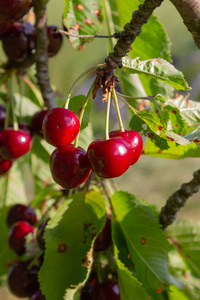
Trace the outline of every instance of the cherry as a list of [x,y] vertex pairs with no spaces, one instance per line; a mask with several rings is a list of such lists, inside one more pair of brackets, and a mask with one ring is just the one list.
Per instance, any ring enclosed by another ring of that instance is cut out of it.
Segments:
[[42,126],[44,118],[48,111],[47,109],[43,109],[45,110],[41,110],[35,113],[32,118],[31,123],[31,127],[33,131],[33,132],[42,137],[43,137],[43,133]]
[[50,219],[49,218],[45,220],[39,225],[39,227],[38,228],[36,237],[38,245],[41,250],[45,250],[45,247],[44,232],[47,224]]
[[117,177],[121,175],[129,168],[131,161],[132,156],[130,147],[128,143],[124,139],[120,138],[111,138],[107,140],[101,139],[92,142],[89,146],[87,151],[89,160],[92,168],[95,173],[100,177],[105,178],[110,178]]
[[3,129],[6,116],[6,110],[4,106],[0,105],[0,128]]
[[120,130],[116,130],[111,132],[110,131],[109,135],[111,138],[115,138],[120,137],[124,139],[130,145],[132,152],[132,158],[131,165],[135,164],[139,158],[142,152],[143,147],[143,143],[141,135],[136,131],[133,130],[122,132]]
[[50,168],[54,181],[63,187],[68,189],[73,188],[79,185],[85,181],[89,176],[91,169],[87,154],[84,150],[80,148],[76,148],[72,145],[68,145],[68,146],[54,150],[55,151],[51,154],[50,161]]
[[56,31],[57,26],[50,25],[52,26],[47,26],[47,31],[49,43],[48,46],[48,56],[51,57],[55,56],[59,51],[62,45],[63,38],[61,33],[57,32]]
[[[24,132],[25,132],[31,136],[32,136],[32,130],[30,126],[26,123],[18,123],[19,130],[23,131]],[[13,129],[13,125],[10,125],[9,128]]]
[[25,262],[20,262],[12,267],[9,271],[8,276],[8,286],[11,292],[16,296],[21,298],[25,297],[29,297],[35,290],[39,288],[38,277],[38,270],[39,269],[35,268],[28,269],[28,264]]
[[24,16],[29,10],[33,4],[33,0],[0,0],[0,19],[5,20],[11,22],[18,20]]
[[4,160],[0,155],[0,175],[4,174],[5,173],[10,169],[12,165],[12,161],[8,160]]
[[41,290],[37,289],[39,290],[37,290],[33,293],[29,299],[30,300],[45,300],[46,299],[44,295],[43,296]]
[[7,33],[2,36],[2,45],[5,52],[9,60],[14,61],[20,62],[23,61],[28,58],[31,54],[33,49],[35,49],[36,41],[35,29],[32,25],[32,24],[28,22],[25,24],[19,22],[15,22]]
[[43,125],[43,131],[44,137],[48,143],[58,148],[61,147],[68,145],[75,139],[80,129],[80,123],[78,117],[71,111],[67,109],[63,108],[57,107],[48,112],[44,118]]
[[35,224],[37,221],[37,217],[35,212],[33,208],[31,207],[26,206],[22,204],[15,204],[8,210],[6,220],[7,225],[10,227],[15,223],[21,221],[25,221],[29,223],[31,225],[35,225]]
[[0,20],[0,35],[1,35],[5,33],[12,27],[12,23],[2,20]]
[[100,233],[97,237],[94,244],[94,251],[98,252],[99,251],[103,251],[107,249],[111,244],[112,243],[111,230],[111,220],[109,216],[107,216],[106,219],[105,224],[102,231]]
[[81,300],[120,300],[120,293],[118,283],[112,280],[110,280],[100,284],[96,284],[92,286],[87,286],[87,285],[82,289],[81,294]]
[[25,132],[21,130],[16,131],[10,128],[9,128],[2,130],[0,133],[0,154],[2,158],[12,160],[17,158],[25,154],[30,150],[31,146],[31,136]]
[[24,221],[20,221],[20,222],[14,224],[10,229],[8,236],[8,243],[11,249],[19,255],[21,256],[22,255],[25,253],[25,243],[26,241],[25,236],[30,233],[33,233],[34,229],[30,224]]

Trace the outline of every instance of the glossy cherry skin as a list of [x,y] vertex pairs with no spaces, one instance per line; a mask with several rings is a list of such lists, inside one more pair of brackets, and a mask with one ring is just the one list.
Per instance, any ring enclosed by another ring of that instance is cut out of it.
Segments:
[[34,229],[30,224],[24,221],[20,221],[20,222],[14,224],[10,229],[8,236],[8,243],[11,249],[15,252],[20,256],[24,254],[25,252],[25,245],[26,239],[25,241],[25,236],[30,233],[33,233]]
[[63,39],[62,34],[56,31],[57,26],[52,25],[50,26],[51,25],[47,26],[47,31],[49,43],[48,44],[48,57],[52,57],[56,55],[59,51],[62,45]]
[[44,118],[43,125],[43,131],[44,137],[48,143],[58,148],[69,145],[76,137],[80,129],[80,123],[78,117],[71,111],[67,109],[63,108],[57,107],[48,112]]
[[5,20],[11,22],[18,20],[24,16],[29,10],[33,4],[33,0],[0,0],[0,19]]
[[42,137],[43,137],[43,133],[42,126],[44,118],[46,115],[48,111],[49,110],[46,109],[39,111],[34,114],[31,121],[31,127],[33,132]]
[[39,290],[37,290],[33,293],[29,299],[30,300],[45,300],[46,299],[44,295],[43,296],[41,290],[37,289]]
[[120,300],[120,293],[118,283],[114,281],[110,280],[100,284],[96,284],[92,286],[86,286],[82,289],[81,294],[81,300]]
[[139,158],[142,152],[143,148],[143,141],[141,135],[137,132],[133,130],[121,132],[120,130],[116,130],[111,132],[110,131],[109,136],[112,138],[120,137],[124,139],[130,145],[132,152],[132,158],[131,165],[135,164]]
[[89,146],[87,151],[89,160],[93,171],[100,177],[105,178],[112,178],[120,176],[125,172],[126,172],[129,167],[131,163],[132,156],[130,147],[128,143],[124,139],[120,138],[111,138],[107,140],[101,139],[92,142]]
[[0,155],[0,175],[4,174],[10,169],[12,165],[12,161],[3,159]]
[[31,136],[25,132],[20,130],[16,131],[10,128],[9,128],[2,130],[0,133],[0,155],[5,159],[12,160],[17,158],[25,154],[30,150],[31,146]]
[[90,174],[91,170],[90,164],[88,159],[87,154],[84,150],[80,148],[76,148],[72,145],[70,145],[65,147],[57,149],[51,154],[50,161],[50,168],[52,176],[55,182],[62,186],[64,188],[69,189],[74,188],[86,181]]
[[9,60],[17,62],[19,62],[23,61],[29,57],[36,46],[36,37],[35,28],[28,22],[25,24],[19,22],[15,22],[7,33],[2,36],[2,43],[3,49],[5,53]]
[[4,106],[0,105],[0,129],[3,129],[6,116],[6,110]]
[[106,219],[105,224],[102,231],[100,233],[97,237],[94,243],[94,251],[98,252],[99,251],[104,251],[112,244],[111,229],[111,220],[110,216],[107,216]]
[[24,262],[20,262],[12,267],[9,271],[8,276],[8,286],[11,292],[16,296],[20,298],[27,297],[31,296],[31,295],[35,290],[39,288],[38,277],[38,270],[35,268],[28,269],[28,264]]
[[35,212],[33,208],[22,204],[15,204],[8,210],[6,218],[6,222],[8,226],[9,227],[10,227],[15,223],[21,221],[25,221],[29,223],[31,225],[35,225],[37,221],[37,217]]

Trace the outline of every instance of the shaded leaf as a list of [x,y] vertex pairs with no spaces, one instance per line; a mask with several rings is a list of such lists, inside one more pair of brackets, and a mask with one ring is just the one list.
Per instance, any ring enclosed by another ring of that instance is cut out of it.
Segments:
[[44,262],[39,273],[39,278],[42,290],[45,294],[48,300],[62,299],[67,291],[65,298],[69,299],[68,294],[73,295],[73,289],[77,289],[80,283],[83,283],[87,276],[92,262],[92,256],[91,245],[97,235],[103,227],[105,220],[106,212],[105,201],[99,193],[92,191],[85,194],[81,193],[75,194],[68,199],[63,204],[58,210],[54,217],[49,221],[45,231],[46,250],[45,253]]

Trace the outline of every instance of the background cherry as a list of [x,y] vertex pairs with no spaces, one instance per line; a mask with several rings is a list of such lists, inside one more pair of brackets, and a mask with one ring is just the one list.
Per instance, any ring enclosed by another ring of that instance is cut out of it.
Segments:
[[12,161],[3,159],[0,155],[0,175],[4,174],[10,169],[12,165]]
[[18,62],[23,61],[28,58],[31,54],[33,49],[35,49],[36,43],[35,27],[34,27],[28,22],[24,24],[20,22],[15,22],[9,30],[9,31],[5,33],[2,37],[2,43],[3,49],[5,52],[9,60],[15,61]]
[[0,0],[0,19],[5,20],[11,22],[18,20],[24,16],[29,10],[33,4],[33,0]]
[[57,149],[51,154],[50,163],[50,168],[54,181],[63,187],[68,189],[73,188],[79,185],[85,181],[89,177],[91,170],[90,164],[88,159],[87,154],[84,150],[80,148],[76,148],[72,145],[71,145]]
[[112,243],[111,230],[111,220],[110,216],[107,216],[106,219],[105,224],[102,231],[100,233],[97,237],[94,243],[94,251],[98,252],[99,251],[103,251],[107,249]]
[[1,131],[0,132],[0,155],[1,155],[3,159],[7,159],[12,160],[17,158],[25,154],[30,150],[31,146],[31,136],[25,132],[21,130],[16,131],[10,128],[8,128]]
[[37,217],[35,212],[33,208],[22,204],[15,204],[8,210],[6,220],[7,225],[10,227],[15,223],[21,221],[25,221],[29,223],[31,225],[35,225],[37,221]]
[[31,127],[33,132],[42,137],[43,137],[43,133],[42,126],[44,118],[48,111],[49,110],[45,109],[40,111],[39,111],[34,114],[31,121]]
[[92,286],[89,285],[84,287],[81,292],[81,300],[120,300],[120,293],[118,283],[112,280],[110,280],[100,284],[96,284]]
[[117,130],[110,132],[109,135],[111,138],[115,137],[121,137],[127,142],[128,142],[131,148],[132,152],[132,158],[131,165],[135,164],[139,158],[142,152],[143,148],[143,141],[141,136],[138,132],[133,130],[121,132],[120,130]]
[[0,35],[1,35],[5,33],[12,27],[12,23],[2,20],[0,20]]
[[111,138],[107,140],[101,139],[92,142],[89,146],[87,151],[89,160],[93,170],[99,177],[106,178],[112,178],[120,176],[129,168],[131,161],[132,156],[130,146],[126,141],[121,138]]
[[57,32],[56,31],[57,26],[52,25],[48,25],[50,26],[47,26],[47,31],[49,43],[48,44],[48,56],[51,57],[55,56],[59,51],[62,45],[63,38],[61,33]]
[[43,125],[43,131],[44,137],[48,143],[58,148],[61,147],[68,145],[75,139],[80,129],[80,123],[78,117],[71,111],[67,109],[63,108],[57,107],[48,112],[44,118]]
[[0,105],[0,129],[3,129],[6,116],[6,110],[4,106],[2,105]]
[[21,298],[25,297],[29,297],[35,290],[39,288],[38,277],[38,270],[35,268],[28,269],[27,267],[27,263],[21,262],[20,263],[15,265],[9,270],[8,277],[8,286],[11,292],[16,296]]
[[20,221],[20,222],[14,224],[10,229],[8,236],[8,243],[11,249],[19,255],[21,256],[22,255],[25,253],[25,245],[26,239],[25,241],[25,236],[30,233],[33,233],[34,229],[30,224],[24,221]]

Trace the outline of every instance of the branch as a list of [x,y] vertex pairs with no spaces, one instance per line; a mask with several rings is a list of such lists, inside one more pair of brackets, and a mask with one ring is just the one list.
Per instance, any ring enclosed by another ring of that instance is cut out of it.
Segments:
[[124,31],[120,32],[119,38],[114,48],[114,52],[110,53],[109,54],[107,58],[105,60],[106,65],[104,67],[104,72],[106,73],[110,73],[115,69],[119,67],[120,69],[122,66],[122,57],[124,57],[130,50],[131,44],[135,41],[136,37],[140,34],[142,30],[142,26],[146,23],[152,14],[155,9],[164,1],[162,0],[145,0],[143,4],[139,5],[139,6],[138,10],[133,13],[131,21],[124,26]]
[[189,182],[182,185],[180,189],[170,196],[167,201],[165,206],[161,209],[161,212],[159,216],[160,224],[161,224],[163,229],[164,229],[175,221],[177,214],[177,213],[185,204],[188,198],[192,196],[193,194],[198,192],[200,188],[200,169],[193,173],[194,178]]
[[199,49],[200,47],[200,1],[198,0],[171,0],[171,1],[176,8],[180,14],[183,20],[183,21],[187,28],[191,33],[196,44]]
[[34,3],[34,10],[36,17],[36,32],[37,36],[36,59],[36,71],[37,71],[36,75],[41,91],[44,101],[45,106],[50,110],[55,107],[56,107],[55,99],[55,95],[51,87],[49,78],[48,69],[48,56],[47,52],[48,46],[48,39],[46,25],[46,2],[48,1],[35,0]]

